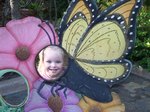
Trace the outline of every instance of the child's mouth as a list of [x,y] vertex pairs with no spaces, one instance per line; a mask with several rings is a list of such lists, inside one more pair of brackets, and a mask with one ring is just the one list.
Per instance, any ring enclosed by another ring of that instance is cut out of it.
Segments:
[[56,73],[58,69],[49,69],[52,73]]

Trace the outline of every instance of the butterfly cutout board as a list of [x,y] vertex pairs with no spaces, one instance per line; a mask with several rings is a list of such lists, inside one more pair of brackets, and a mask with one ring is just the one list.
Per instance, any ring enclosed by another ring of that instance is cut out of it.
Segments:
[[[106,103],[112,101],[111,87],[125,80],[130,74],[132,67],[132,63],[126,57],[130,55],[136,40],[136,20],[138,12],[142,4],[142,0],[120,0],[101,12],[94,1],[95,0],[72,0],[62,19],[58,32],[55,31],[53,25],[47,21],[43,21],[35,17],[28,17],[18,20],[12,20],[6,24],[6,26],[0,28],[0,111],[3,112],[53,112],[84,112],[86,111],[82,102],[86,102],[86,98],[94,102]],[[49,67],[54,65],[54,68]]]

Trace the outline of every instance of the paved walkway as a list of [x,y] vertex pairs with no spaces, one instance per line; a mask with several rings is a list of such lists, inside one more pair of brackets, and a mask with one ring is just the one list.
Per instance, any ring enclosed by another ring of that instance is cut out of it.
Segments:
[[117,92],[119,94],[122,101],[125,104],[126,108],[126,112],[150,112],[150,73],[143,71],[133,70],[133,71],[127,79],[122,83],[113,87],[112,90],[113,91]]

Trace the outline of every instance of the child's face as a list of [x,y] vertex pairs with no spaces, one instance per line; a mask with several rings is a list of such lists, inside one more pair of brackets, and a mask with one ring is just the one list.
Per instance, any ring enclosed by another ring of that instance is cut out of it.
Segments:
[[64,65],[63,55],[62,54],[59,50],[56,50],[49,48],[45,50],[44,53],[44,63],[43,61],[44,65],[45,73],[44,75],[46,75],[42,78],[45,78],[47,80],[56,80],[61,76],[64,69],[63,65]]

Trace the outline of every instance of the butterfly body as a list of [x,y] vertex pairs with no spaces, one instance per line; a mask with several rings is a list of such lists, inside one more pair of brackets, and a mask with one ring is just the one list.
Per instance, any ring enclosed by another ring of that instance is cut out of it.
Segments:
[[61,78],[65,78],[65,80],[62,80],[65,86],[73,90],[82,95],[88,96],[89,97],[97,101],[104,102],[108,102],[112,100],[112,97],[110,93],[111,93],[110,91],[110,87],[103,82],[101,82],[93,78],[90,77],[92,76],[87,75],[87,73],[83,71],[77,63],[72,59],[70,59],[69,67],[67,73]]

